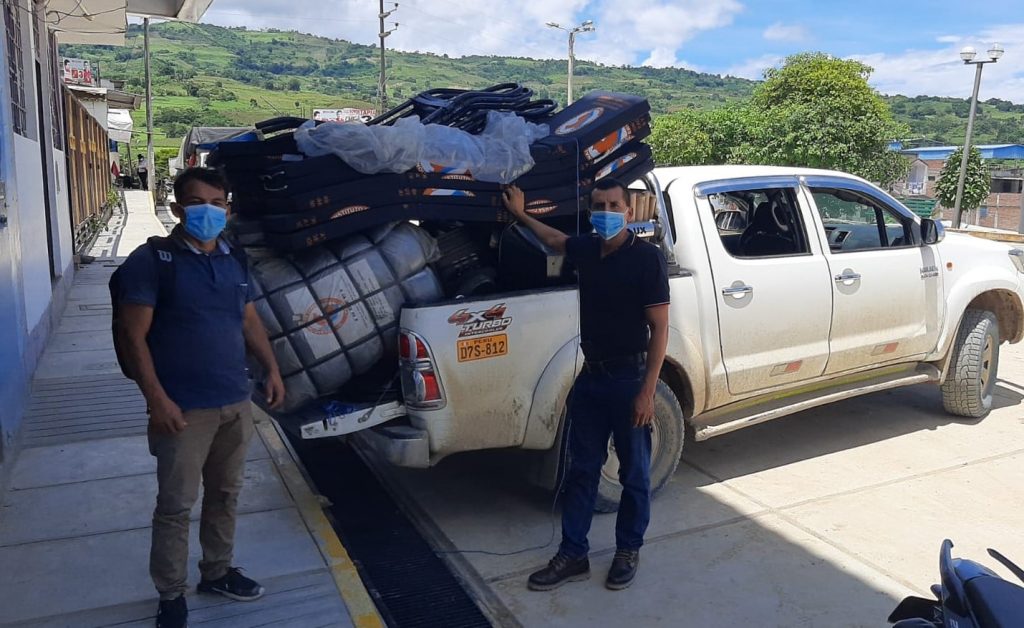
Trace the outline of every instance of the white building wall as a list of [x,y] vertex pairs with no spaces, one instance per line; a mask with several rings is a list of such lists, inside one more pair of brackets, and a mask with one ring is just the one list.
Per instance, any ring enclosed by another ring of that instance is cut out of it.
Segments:
[[28,330],[34,329],[46,311],[52,297],[52,286],[46,224],[46,207],[41,177],[41,157],[38,143],[15,134],[14,141],[15,175],[18,203],[14,209],[18,214],[20,233],[22,283],[25,293],[25,308]]

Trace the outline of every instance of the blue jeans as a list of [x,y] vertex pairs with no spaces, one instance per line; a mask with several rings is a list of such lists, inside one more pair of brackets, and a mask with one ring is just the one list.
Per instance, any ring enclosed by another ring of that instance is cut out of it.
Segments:
[[616,524],[616,549],[639,550],[650,518],[650,474],[651,436],[649,427],[634,428],[632,423],[634,399],[641,389],[644,371],[636,366],[624,366],[604,371],[581,373],[574,385],[569,408],[569,468],[566,476],[562,518],[562,539],[560,551],[573,558],[585,557],[589,552],[588,535],[594,509],[601,469],[607,457],[609,436],[613,437],[616,452],[620,462],[619,479],[623,488]]

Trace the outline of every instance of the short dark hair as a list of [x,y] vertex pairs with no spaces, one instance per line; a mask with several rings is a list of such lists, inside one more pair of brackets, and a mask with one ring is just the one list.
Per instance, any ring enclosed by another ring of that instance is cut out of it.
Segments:
[[180,199],[184,197],[185,189],[190,182],[197,181],[215,187],[224,191],[226,198],[229,192],[229,185],[225,177],[219,170],[203,167],[193,167],[185,170],[176,177],[173,184],[173,188],[175,199]]
[[623,197],[628,199],[628,190],[627,186],[617,179],[610,177],[606,177],[598,180],[593,186],[593,190],[598,190],[605,191],[618,188],[622,191]]

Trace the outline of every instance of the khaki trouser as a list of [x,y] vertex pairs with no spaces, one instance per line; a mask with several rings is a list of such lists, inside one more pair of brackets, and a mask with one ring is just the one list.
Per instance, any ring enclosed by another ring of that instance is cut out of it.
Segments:
[[204,488],[200,528],[200,541],[204,555],[198,566],[204,580],[214,580],[223,577],[231,565],[235,530],[237,497],[242,486],[244,466],[248,444],[254,430],[250,401],[246,401],[218,408],[189,410],[183,414],[188,427],[176,435],[149,433],[150,452],[157,458],[158,496],[153,518],[150,572],[161,599],[172,599],[186,592],[190,513],[197,498],[201,477]]

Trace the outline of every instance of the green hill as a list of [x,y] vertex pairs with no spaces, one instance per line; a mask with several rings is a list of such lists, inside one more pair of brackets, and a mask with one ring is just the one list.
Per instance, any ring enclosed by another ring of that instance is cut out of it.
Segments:
[[[279,115],[311,115],[312,108],[375,107],[379,55],[378,48],[289,31],[263,31],[169,22],[150,27],[154,96],[155,145],[176,148],[190,125],[232,126],[245,125]],[[513,57],[476,56],[456,58],[428,53],[388,51],[389,97],[392,106],[420,91],[434,87],[478,88],[505,81],[521,82],[534,89],[538,96],[565,102],[565,60],[541,60]],[[758,83],[744,79],[707,74],[674,68],[616,67],[578,60],[576,86],[577,94],[597,88],[643,94],[649,99],[656,114],[687,108],[711,108],[747,98]],[[896,118],[909,124],[915,138],[944,143],[962,142],[968,107],[966,99],[896,96],[888,98]],[[62,45],[61,55],[90,59],[103,78],[124,81],[128,91],[144,93],[142,27],[130,25],[125,47]],[[976,142],[1024,142],[1024,106],[994,99],[982,103],[976,123]],[[133,112],[138,129],[144,129],[145,111]],[[145,143],[141,133],[133,144],[137,147]]]

